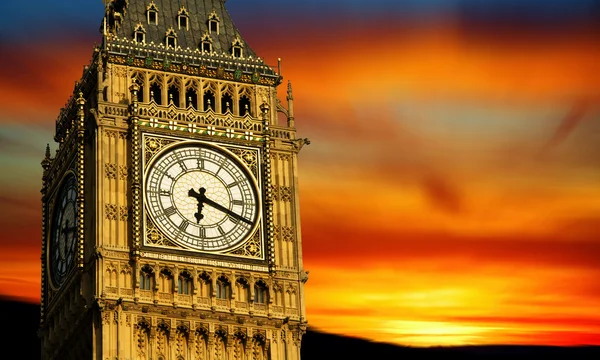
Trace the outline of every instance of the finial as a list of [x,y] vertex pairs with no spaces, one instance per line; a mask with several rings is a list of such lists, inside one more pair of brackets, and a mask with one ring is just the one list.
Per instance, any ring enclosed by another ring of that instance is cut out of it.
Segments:
[[83,96],[83,94],[80,90],[79,95],[79,96],[76,101],[79,106],[79,108],[77,114],[80,120],[78,124],[77,125],[79,129],[82,129],[83,127],[84,112],[84,108],[86,101]]
[[287,98],[288,100],[292,100],[293,99],[292,90],[292,84],[290,80],[288,80],[287,93]]
[[131,103],[129,108],[131,116],[132,115],[137,115],[138,109],[138,93],[140,89],[140,87],[137,81],[138,80],[134,80],[130,86],[129,88],[131,95]]
[[46,174],[46,173],[50,167],[52,161],[50,153],[50,149],[49,144],[47,144],[45,152],[45,156],[41,163],[42,167],[44,170],[44,174]]
[[270,108],[267,102],[265,101],[263,101],[263,102],[260,107],[260,108],[262,112],[262,113],[266,115],[268,112]]
[[79,95],[78,99],[77,97],[77,102],[80,106],[81,108],[84,104],[85,105],[86,100],[84,99],[83,94],[80,90]]
[[136,95],[134,98],[137,99],[137,93],[139,92],[140,87],[137,82],[137,80],[134,80],[129,88],[130,92],[135,95]]
[[278,58],[278,74],[281,75],[281,58]]
[[287,95],[288,108],[287,117],[287,123],[288,127],[295,128],[294,109],[293,98],[292,89],[292,85],[290,80],[288,80]]

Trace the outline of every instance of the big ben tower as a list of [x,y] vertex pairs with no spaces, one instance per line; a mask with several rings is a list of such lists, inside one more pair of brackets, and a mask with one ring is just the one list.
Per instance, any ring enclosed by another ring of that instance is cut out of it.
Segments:
[[94,49],[93,57],[56,121],[57,154],[45,153],[42,191],[43,213],[41,320],[42,359],[149,360],[300,360],[300,343],[306,328],[304,287],[307,277],[302,264],[297,155],[307,140],[296,138],[291,83],[285,85],[287,104],[280,104],[276,93],[283,77],[254,53],[238,31],[225,8],[225,0],[108,0],[101,28],[102,44]]

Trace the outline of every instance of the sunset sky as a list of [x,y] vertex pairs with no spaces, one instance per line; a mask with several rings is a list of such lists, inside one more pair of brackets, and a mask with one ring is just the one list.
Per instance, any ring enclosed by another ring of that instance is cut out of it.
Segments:
[[[304,264],[311,276],[306,286],[308,321],[313,329],[408,345],[507,344],[600,345],[600,24],[600,0],[489,0],[252,1],[230,0],[226,5],[243,36],[258,55],[274,66],[281,57],[283,77],[293,83],[298,136],[312,140],[299,155]],[[54,122],[101,37],[98,31],[103,13],[102,0],[60,1],[32,0],[6,3],[0,17],[0,235],[0,294],[39,302],[41,223],[41,162],[47,142],[53,148]]]

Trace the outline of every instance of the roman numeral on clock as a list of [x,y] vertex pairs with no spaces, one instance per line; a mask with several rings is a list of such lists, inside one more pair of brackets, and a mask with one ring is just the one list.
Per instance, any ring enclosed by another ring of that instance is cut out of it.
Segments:
[[182,169],[183,171],[187,171],[187,167],[184,161],[183,160],[179,160],[178,163]]
[[186,165],[182,156],[179,152],[176,152],[175,155],[176,160],[179,165],[184,172],[188,170]]
[[236,181],[232,182],[232,183],[227,185],[228,188],[232,188],[238,186],[239,183]]
[[228,219],[235,224],[237,224],[240,220],[230,215],[228,215]]
[[182,232],[186,232],[187,229],[189,225],[189,222],[185,220],[183,220],[179,226],[178,229]]
[[172,206],[171,207],[164,209],[164,214],[169,217],[175,214],[176,213],[176,209]]

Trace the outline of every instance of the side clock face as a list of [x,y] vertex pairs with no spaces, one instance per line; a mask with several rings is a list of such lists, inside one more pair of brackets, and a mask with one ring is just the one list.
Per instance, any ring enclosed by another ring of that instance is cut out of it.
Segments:
[[58,288],[63,283],[68,272],[73,267],[76,246],[77,220],[77,213],[76,200],[77,188],[76,181],[74,176],[69,176],[63,183],[59,191],[54,207],[54,211],[51,228],[49,251],[49,257],[50,273],[53,285]]
[[258,189],[254,179],[240,162],[227,152],[199,143],[186,143],[166,150],[147,168],[145,187],[146,208],[159,229],[173,241],[189,248],[204,251],[220,251],[232,248],[242,243],[253,231],[257,226],[259,215]]

